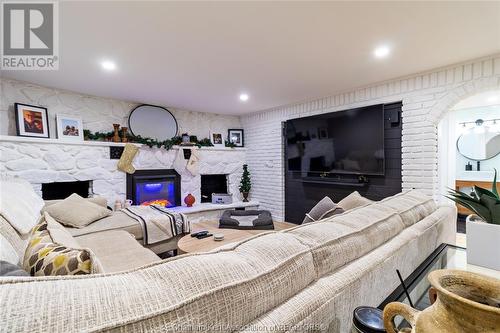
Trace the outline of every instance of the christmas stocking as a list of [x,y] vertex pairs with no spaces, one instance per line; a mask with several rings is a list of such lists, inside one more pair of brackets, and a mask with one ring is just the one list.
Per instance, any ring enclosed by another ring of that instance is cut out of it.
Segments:
[[132,174],[135,172],[135,168],[133,167],[132,162],[139,149],[136,145],[128,143],[127,143],[121,156],[117,166],[118,170],[120,170],[130,174]]
[[184,171],[186,167],[186,163],[182,147],[179,147],[177,154],[173,163],[173,168],[181,175]]
[[190,173],[194,176],[197,176],[199,171],[199,163],[198,150],[194,149],[191,149],[191,155],[190,159],[189,159],[186,167]]

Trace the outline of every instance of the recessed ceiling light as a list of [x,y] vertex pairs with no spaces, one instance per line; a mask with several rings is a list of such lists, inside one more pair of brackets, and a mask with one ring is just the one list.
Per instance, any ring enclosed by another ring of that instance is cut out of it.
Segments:
[[241,93],[239,96],[240,101],[245,102],[249,99],[249,95],[245,93]]
[[116,64],[114,62],[107,60],[106,61],[102,61],[101,64],[102,68],[108,71],[112,71],[116,69]]
[[387,46],[378,46],[374,51],[374,56],[378,58],[384,58],[388,56],[390,52],[390,48]]

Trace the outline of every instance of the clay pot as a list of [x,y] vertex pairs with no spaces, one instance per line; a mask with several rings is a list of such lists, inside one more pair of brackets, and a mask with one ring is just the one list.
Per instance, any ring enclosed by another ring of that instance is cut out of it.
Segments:
[[384,323],[387,333],[393,333],[397,332],[394,327],[394,317],[399,315],[405,318],[412,326],[411,333],[449,333],[500,332],[500,309],[499,305],[500,295],[500,280],[482,275],[459,270],[438,270],[430,273],[428,278],[437,295],[436,301],[429,307],[422,311],[418,311],[405,304],[398,302],[389,303],[384,310]]
[[243,196],[243,202],[249,202],[248,198],[249,194],[249,192],[241,192]]
[[184,201],[187,206],[188,207],[192,207],[192,206],[195,202],[196,200],[194,196],[190,193],[184,198]]

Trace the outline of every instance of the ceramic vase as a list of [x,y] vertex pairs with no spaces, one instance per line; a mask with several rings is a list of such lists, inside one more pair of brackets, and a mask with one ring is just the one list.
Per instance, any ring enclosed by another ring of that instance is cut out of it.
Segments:
[[113,124],[114,132],[113,138],[113,142],[121,142],[120,135],[119,137],[119,132],[120,124]]
[[479,274],[458,270],[437,270],[429,273],[428,278],[437,296],[435,302],[423,311],[419,311],[403,303],[397,302],[389,303],[384,310],[384,323],[387,333],[396,333],[394,322],[395,316],[401,316],[412,325],[411,333],[451,333],[500,332],[500,310],[498,303],[500,296],[500,280]]
[[249,192],[241,192],[243,197],[243,202],[249,202],[248,198],[249,194]]
[[128,142],[127,133],[128,129],[127,127],[123,127],[121,128],[122,136],[121,141],[124,143]]
[[188,207],[192,207],[192,206],[195,202],[196,200],[194,196],[190,193],[184,198],[184,201],[187,206]]

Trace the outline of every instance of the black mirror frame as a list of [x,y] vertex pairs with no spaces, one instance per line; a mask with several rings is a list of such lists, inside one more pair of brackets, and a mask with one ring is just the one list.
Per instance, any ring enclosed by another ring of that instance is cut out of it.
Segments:
[[[131,110],[128,117],[127,122],[130,133],[134,136],[136,136],[133,132],[130,122],[130,119],[134,111],[141,107],[147,106],[151,107],[155,107],[160,108],[164,110],[169,113],[172,117],[174,119],[176,128],[175,132],[174,137],[178,135],[179,129],[178,123],[177,120],[173,114],[166,108],[161,106],[149,104],[140,104]],[[171,138],[166,138],[169,139]]]

